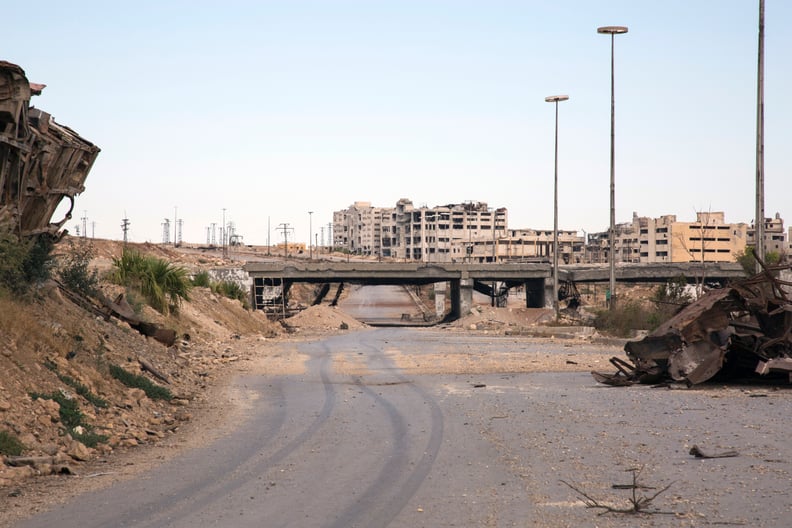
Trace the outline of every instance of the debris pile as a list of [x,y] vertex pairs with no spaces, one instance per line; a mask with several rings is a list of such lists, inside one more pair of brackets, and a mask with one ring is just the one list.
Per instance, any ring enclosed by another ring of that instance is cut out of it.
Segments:
[[792,304],[788,292],[792,282],[778,278],[790,269],[789,265],[768,267],[763,264],[763,271],[751,277],[736,282],[725,288],[711,291],[683,309],[643,339],[626,343],[625,350],[632,364],[619,358],[613,357],[610,362],[617,368],[616,374],[591,373],[598,382],[617,386],[645,383],[681,382],[691,386],[710,380],[716,381],[743,380],[753,378],[785,383],[792,383]]

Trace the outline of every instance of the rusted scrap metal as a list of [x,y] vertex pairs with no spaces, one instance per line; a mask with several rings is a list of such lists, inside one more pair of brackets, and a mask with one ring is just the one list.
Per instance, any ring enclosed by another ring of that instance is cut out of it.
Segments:
[[622,360],[618,363],[611,361],[618,368],[615,374],[591,373],[598,382],[616,386],[623,386],[638,383],[660,384],[674,381],[694,385],[710,380],[724,381],[757,377],[790,383],[792,379],[792,303],[787,292],[792,283],[778,278],[779,273],[790,269],[789,265],[769,267],[763,265],[763,271],[751,277],[735,282],[726,288],[711,291],[686,307],[643,339],[626,343],[625,351],[632,365]]
[[[59,124],[47,113],[29,105],[31,96],[40,94],[45,85],[30,83],[21,67],[5,61],[0,61],[0,226],[10,226],[21,238],[44,233],[56,236],[71,216],[74,205],[74,196],[84,191],[84,183],[100,149],[69,128]],[[57,208],[65,198],[71,203],[69,209],[61,220],[53,222],[52,218]]]
[[139,317],[125,299],[123,294],[119,294],[115,300],[111,300],[98,293],[99,300],[108,312],[125,322],[131,327],[147,337],[151,337],[168,347],[173,346],[176,341],[177,335],[175,330],[161,327],[159,325],[145,321]]

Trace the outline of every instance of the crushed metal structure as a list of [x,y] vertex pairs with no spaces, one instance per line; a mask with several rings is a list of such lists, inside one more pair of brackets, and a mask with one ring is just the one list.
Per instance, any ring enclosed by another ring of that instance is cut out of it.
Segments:
[[728,287],[711,291],[683,309],[643,339],[626,343],[625,351],[632,364],[619,358],[613,357],[610,362],[617,368],[616,374],[591,373],[598,382],[618,386],[640,383],[656,384],[670,382],[682,382],[690,386],[709,381],[747,380],[748,379],[792,383],[792,303],[789,292],[792,282],[780,279],[779,275],[791,269],[789,265],[768,267],[763,264],[763,271],[749,278],[734,282]]
[[[20,66],[0,60],[0,226],[11,226],[16,234],[21,237],[43,234],[62,236],[61,228],[70,219],[74,204],[74,196],[84,191],[84,183],[100,149],[67,127],[56,123],[50,114],[30,106],[31,96],[40,94],[46,85],[30,83]],[[63,219],[53,222],[52,218],[63,198],[70,200],[70,207]]]

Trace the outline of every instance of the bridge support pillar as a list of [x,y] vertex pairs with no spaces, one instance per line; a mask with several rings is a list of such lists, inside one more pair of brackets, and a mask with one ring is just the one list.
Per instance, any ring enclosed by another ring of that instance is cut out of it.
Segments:
[[445,313],[446,286],[446,282],[443,281],[434,283],[435,312],[437,317],[442,318]]
[[544,293],[545,305],[542,307],[551,309],[554,308],[553,301],[553,297],[554,291],[552,278],[551,278],[544,281]]
[[471,312],[473,301],[473,279],[461,279],[450,281],[451,297],[451,317],[458,318],[467,315]]
[[533,279],[525,282],[526,307],[531,308],[546,308],[546,299],[552,299],[552,287],[549,296],[546,293],[546,281],[543,279]]

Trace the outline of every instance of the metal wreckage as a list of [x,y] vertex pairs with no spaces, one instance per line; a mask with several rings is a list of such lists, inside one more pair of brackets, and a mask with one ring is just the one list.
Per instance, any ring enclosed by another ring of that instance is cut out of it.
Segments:
[[618,369],[614,374],[591,373],[598,382],[615,386],[625,386],[637,383],[651,384],[682,383],[692,386],[711,380],[715,382],[738,381],[769,382],[787,384],[792,381],[792,282],[779,277],[789,277],[790,265],[768,266],[761,262],[763,271],[751,277],[737,281],[724,288],[712,290],[684,308],[643,339],[626,343],[625,351],[631,363],[615,356],[610,362]]
[[[67,127],[56,123],[50,114],[29,105],[31,96],[40,94],[46,85],[30,83],[21,67],[5,61],[0,61],[0,228],[13,231],[20,238],[46,234],[58,239],[66,233],[60,229],[71,218],[74,205],[74,196],[84,191],[84,183],[100,149]],[[52,218],[63,199],[69,199],[70,207],[61,220],[52,223]]]
[[[22,239],[48,235],[57,243],[67,232],[63,227],[72,217],[75,196],[85,190],[84,183],[100,151],[98,147],[80,136],[73,130],[56,122],[50,114],[30,106],[30,97],[41,94],[46,85],[29,82],[22,67],[5,61],[0,61],[0,235],[10,234]],[[75,292],[69,291],[61,286],[61,290],[72,301],[104,317],[114,316],[124,321],[144,335],[150,336],[169,347],[175,340],[175,332],[144,321],[133,313],[121,296],[112,301],[97,294],[99,305]],[[69,207],[60,221],[51,220],[63,200],[69,200]]]

